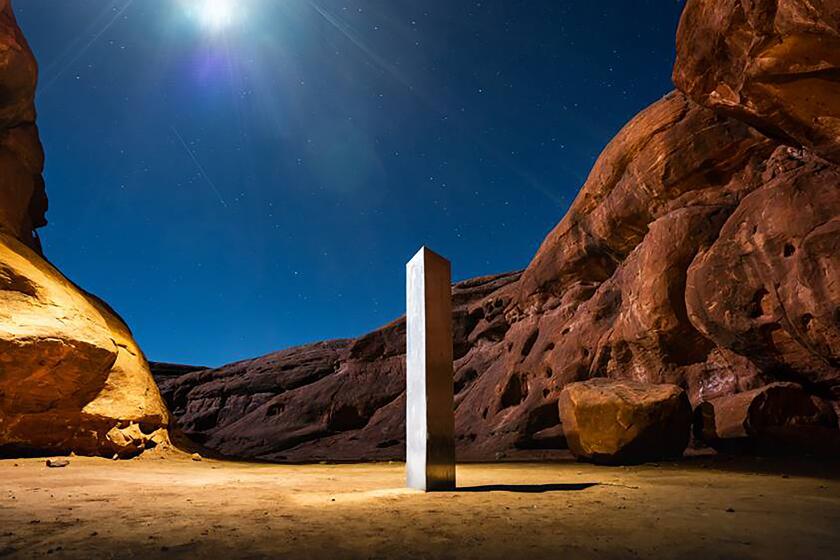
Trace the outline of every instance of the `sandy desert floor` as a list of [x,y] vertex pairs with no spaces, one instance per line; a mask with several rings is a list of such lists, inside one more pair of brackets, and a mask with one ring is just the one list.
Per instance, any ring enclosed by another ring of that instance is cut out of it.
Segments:
[[572,462],[475,464],[458,466],[459,491],[428,494],[403,489],[403,464],[305,465],[298,466],[191,460],[185,457],[145,458],[122,462],[74,457],[66,468],[47,468],[43,459],[0,460],[0,557],[117,558],[453,558],[840,558],[840,465],[697,457],[682,462],[611,468]]

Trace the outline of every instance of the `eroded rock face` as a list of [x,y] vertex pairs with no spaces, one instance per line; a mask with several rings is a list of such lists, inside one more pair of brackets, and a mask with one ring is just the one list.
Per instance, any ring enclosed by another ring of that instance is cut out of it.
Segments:
[[823,399],[808,393],[801,386],[791,383],[774,383],[761,388],[704,402],[696,410],[695,435],[714,448],[726,452],[776,454],[788,454],[813,453],[831,455],[840,454],[840,433],[837,429],[837,417],[830,404]]
[[43,156],[36,126],[33,99],[37,72],[35,61],[16,24],[8,1],[0,1],[0,455],[63,453],[130,456],[167,441],[168,415],[145,359],[124,323],[107,305],[75,286],[42,258],[35,228],[45,224],[46,198],[41,177]]
[[562,391],[559,401],[560,412],[569,448],[578,459],[604,464],[630,464],[662,459],[679,458],[689,442],[692,410],[684,390],[674,385],[653,385],[621,380],[593,379],[588,381],[571,383]]
[[586,182],[564,218],[546,238],[525,273],[520,288],[520,306],[535,304],[543,308],[561,304],[558,300],[569,294],[571,288],[577,285],[582,292],[611,278],[620,263],[644,240],[650,223],[675,209],[712,204],[733,206],[757,181],[751,176],[773,149],[773,143],[746,125],[720,116],[693,103],[683,93],[673,92],[643,111],[624,127],[599,156]]
[[[551,386],[558,390],[568,383],[604,375],[650,383],[673,383],[687,388],[694,403],[714,392],[711,372],[727,362],[719,350],[690,323],[685,305],[686,273],[697,252],[711,244],[728,218],[744,197],[761,184],[761,175],[774,149],[773,143],[747,126],[715,115],[675,91],[641,113],[619,133],[604,151],[565,218],[546,239],[520,281],[518,297],[507,313],[538,334],[537,348],[552,346],[547,352],[533,352],[517,366],[523,370],[551,373]],[[759,383],[753,370],[737,367],[727,372],[729,391]]]
[[691,322],[705,337],[750,359],[762,370],[775,373],[775,377],[801,380],[827,393],[840,390],[840,232],[840,169],[805,153],[787,148],[779,148],[788,154],[785,164],[769,166],[762,186],[748,195],[729,219],[712,245],[697,256],[688,271],[686,301]]
[[8,0],[0,0],[0,170],[0,232],[8,233],[36,250],[40,250],[35,228],[46,225],[45,214],[47,203],[41,172],[43,167],[43,154],[35,121],[34,96],[37,78],[37,65],[26,41],[18,27]]
[[830,160],[840,164],[840,82],[837,77],[840,70],[840,8],[836,0],[687,0],[677,36],[677,57],[674,73],[675,85],[701,104],[749,123],[768,134],[794,146],[801,145]]
[[79,454],[131,456],[165,441],[168,414],[148,370],[145,359],[122,321],[102,303],[81,291],[33,251],[11,236],[0,234],[0,455],[75,452]]

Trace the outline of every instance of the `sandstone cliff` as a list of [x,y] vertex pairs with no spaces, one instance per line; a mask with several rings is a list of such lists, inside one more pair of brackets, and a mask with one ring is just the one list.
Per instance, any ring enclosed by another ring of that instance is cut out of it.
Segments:
[[35,229],[45,225],[46,197],[41,173],[44,159],[35,121],[34,95],[37,76],[37,64],[15,20],[9,0],[0,0],[0,455],[59,453],[130,456],[167,441],[168,414],[144,357],[122,320],[104,303],[74,285],[44,259]]

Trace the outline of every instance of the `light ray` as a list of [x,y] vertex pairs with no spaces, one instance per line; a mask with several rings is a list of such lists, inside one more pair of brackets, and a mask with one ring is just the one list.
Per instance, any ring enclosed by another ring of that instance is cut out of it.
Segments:
[[[351,27],[323,8],[314,0],[307,0],[311,7],[316,11],[329,23],[349,40],[373,62],[411,92],[420,101],[432,111],[442,116],[452,116],[454,121],[463,120],[457,115],[452,115],[443,109],[431,96],[412,84],[402,73],[375,52],[353,31]],[[473,141],[484,149],[490,155],[499,160],[524,181],[524,183],[556,204],[560,205],[565,202],[561,196],[545,186],[531,174],[523,170],[509,157],[500,150],[491,145],[478,135],[471,134]],[[475,128],[462,123],[461,128],[468,132]]]
[[351,27],[318,5],[315,0],[307,0],[311,7],[316,11],[329,23],[340,32],[377,65],[383,70],[387,72],[402,85],[413,91],[414,87],[405,76],[404,76],[393,66],[366,45],[362,39],[358,37]]
[[129,7],[133,4],[134,0],[127,0],[126,2],[103,27],[101,30],[94,34],[93,38],[84,45],[68,62],[64,64],[56,74],[44,82],[41,88],[41,93],[45,95],[52,87],[64,74],[72,66],[101,38],[126,11]]
[[228,206],[221,193],[211,179],[193,151],[190,148],[182,136],[173,124],[170,128],[197,168],[199,172],[218,198],[221,205],[225,207]]

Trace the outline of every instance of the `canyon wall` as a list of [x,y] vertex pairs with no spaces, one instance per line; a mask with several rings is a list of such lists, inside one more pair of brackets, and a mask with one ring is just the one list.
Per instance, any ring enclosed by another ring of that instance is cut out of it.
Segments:
[[44,258],[36,229],[46,225],[47,200],[42,177],[44,157],[35,120],[34,96],[37,79],[37,64],[15,20],[9,0],[0,0],[0,456],[76,453],[92,455],[131,456],[168,441],[167,427],[169,416],[150,373],[148,364],[123,321],[102,301],[78,288]]

